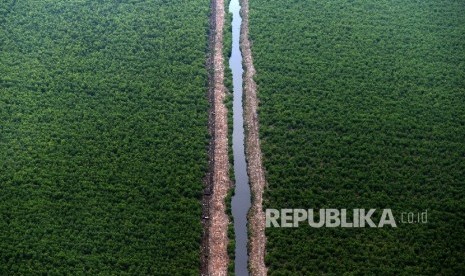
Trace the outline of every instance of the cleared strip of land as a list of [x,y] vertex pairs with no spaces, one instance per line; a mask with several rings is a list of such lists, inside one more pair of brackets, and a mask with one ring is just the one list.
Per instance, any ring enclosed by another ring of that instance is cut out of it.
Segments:
[[225,198],[231,186],[229,177],[228,140],[227,111],[224,103],[226,91],[224,84],[223,32],[225,12],[223,0],[213,0],[212,3],[210,45],[211,53],[209,65],[211,69],[210,84],[210,97],[212,107],[210,117],[210,130],[213,138],[210,151],[211,169],[210,185],[212,189],[212,193],[208,205],[209,205],[208,245],[207,243],[208,252],[207,271],[208,275],[226,275],[229,260],[227,252],[228,236],[227,238],[228,220],[226,213]]
[[244,105],[246,134],[246,155],[248,163],[248,172],[252,195],[252,206],[249,212],[249,229],[250,227],[249,253],[250,273],[253,275],[266,275],[267,271],[264,260],[265,252],[265,217],[262,206],[262,196],[265,185],[265,176],[262,164],[262,157],[259,138],[259,125],[257,111],[258,101],[256,92],[257,88],[253,78],[255,74],[251,50],[251,44],[249,40],[249,28],[248,30],[249,16],[248,14],[249,8],[248,0],[241,0],[242,11],[241,46],[245,70],[244,81],[245,107]]

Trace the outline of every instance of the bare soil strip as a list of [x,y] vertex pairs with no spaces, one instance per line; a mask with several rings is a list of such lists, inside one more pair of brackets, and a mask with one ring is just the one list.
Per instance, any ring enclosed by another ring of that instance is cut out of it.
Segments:
[[204,196],[204,229],[207,229],[204,235],[204,243],[202,247],[202,269],[201,273],[204,275],[226,275],[229,260],[227,252],[228,239],[227,234],[229,220],[226,211],[225,198],[231,186],[231,182],[229,177],[228,140],[227,111],[224,103],[226,91],[224,84],[223,34],[225,12],[224,9],[224,0],[212,0],[211,9],[212,9],[210,23],[211,27],[210,32],[210,55],[208,63],[210,74],[210,87],[209,96],[211,105],[209,129],[212,136],[212,141],[210,147],[210,171],[207,177],[207,189]]
[[251,44],[249,40],[249,4],[248,0],[241,0],[241,14],[242,18],[241,33],[241,48],[245,70],[244,77],[244,84],[245,104],[244,108],[245,116],[246,140],[246,155],[248,163],[248,172],[252,195],[252,206],[249,212],[249,225],[250,230],[249,245],[249,263],[251,275],[267,275],[267,269],[264,261],[266,240],[265,233],[265,216],[262,205],[262,195],[266,184],[259,138],[259,125],[257,112],[258,102],[256,91],[256,84],[253,79],[255,72],[251,50]]

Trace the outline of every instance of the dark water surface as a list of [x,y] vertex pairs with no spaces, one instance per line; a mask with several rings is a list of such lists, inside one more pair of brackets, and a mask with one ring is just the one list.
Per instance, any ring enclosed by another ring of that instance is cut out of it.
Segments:
[[242,56],[239,45],[240,39],[240,27],[242,20],[239,12],[240,8],[239,0],[231,0],[229,11],[233,14],[232,29],[232,53],[229,62],[233,77],[233,120],[233,142],[234,170],[236,182],[235,194],[232,200],[232,212],[234,219],[234,224],[236,244],[235,253],[235,274],[238,276],[248,275],[247,262],[248,262],[247,245],[247,214],[251,204],[251,198],[248,175],[246,169],[246,162],[244,146],[243,106],[242,100],[243,86],[243,82],[242,77],[243,73],[242,62]]

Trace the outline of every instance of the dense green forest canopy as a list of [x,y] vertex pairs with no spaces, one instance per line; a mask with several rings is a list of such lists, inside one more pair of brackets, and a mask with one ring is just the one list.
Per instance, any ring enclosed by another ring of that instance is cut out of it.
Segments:
[[35,274],[122,274],[145,275],[182,273],[199,274],[200,264],[202,178],[207,168],[208,122],[207,75],[205,64],[208,30],[209,1],[169,1],[121,0],[116,1],[10,0],[0,2],[0,275]]
[[250,24],[260,108],[261,137],[268,185],[264,200],[266,208],[347,208],[390,208],[397,220],[402,212],[419,212],[428,209],[428,224],[399,224],[397,228],[314,229],[304,225],[298,228],[268,228],[266,261],[271,275],[341,274],[345,272],[370,275],[392,274],[423,275],[461,274],[465,271],[465,18],[465,1],[429,1],[401,0],[378,1],[250,0]]

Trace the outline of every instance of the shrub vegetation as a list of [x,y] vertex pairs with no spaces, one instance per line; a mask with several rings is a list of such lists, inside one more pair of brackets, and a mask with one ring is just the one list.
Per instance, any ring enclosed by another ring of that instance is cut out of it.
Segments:
[[201,214],[202,181],[207,168],[208,129],[207,71],[205,65],[208,36],[209,1],[122,0],[76,1],[53,0],[29,1],[8,0],[0,3],[0,275],[55,274],[118,274],[151,275],[198,274],[200,270]]
[[465,107],[465,7],[462,1],[344,1],[250,0],[250,29],[260,102],[259,111],[261,139],[268,184],[264,199],[266,208],[340,208],[392,209],[396,220],[400,220],[401,212],[421,212],[428,209],[428,222],[424,224],[398,224],[398,228],[318,228],[266,228],[267,244],[266,262],[271,275],[341,274],[345,272],[372,275],[393,274],[420,275],[459,274],[465,272]]

